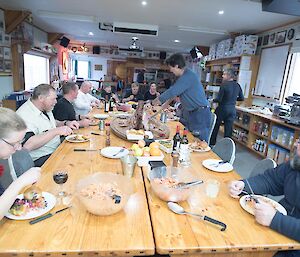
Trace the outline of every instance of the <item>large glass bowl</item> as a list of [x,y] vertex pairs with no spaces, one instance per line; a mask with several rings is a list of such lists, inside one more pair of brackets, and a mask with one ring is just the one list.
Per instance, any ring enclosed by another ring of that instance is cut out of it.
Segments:
[[[130,196],[134,191],[133,183],[129,178],[122,175],[106,172],[100,172],[88,176],[82,179],[77,183],[76,187],[76,191],[77,195],[81,202],[89,212],[95,215],[99,215],[104,216],[111,215],[116,213],[123,209],[127,202]],[[106,190],[110,188],[114,190]]]
[[152,190],[161,200],[169,202],[169,201],[174,202],[179,202],[187,200],[193,191],[195,187],[183,188],[184,189],[179,188],[175,188],[171,186],[164,184],[160,184],[159,182],[163,178],[169,178],[178,182],[190,182],[198,179],[194,176],[186,168],[164,167],[159,167],[152,169],[149,173],[149,178]]

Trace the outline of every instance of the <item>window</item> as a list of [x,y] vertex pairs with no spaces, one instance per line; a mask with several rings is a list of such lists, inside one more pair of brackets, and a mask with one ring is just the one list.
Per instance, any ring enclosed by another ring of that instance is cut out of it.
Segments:
[[294,53],[292,56],[290,68],[288,76],[287,85],[285,95],[285,97],[290,96],[294,93],[299,94],[300,94],[300,72],[299,74],[300,66],[300,53]]
[[25,90],[30,90],[43,83],[49,84],[50,82],[49,69],[49,59],[45,57],[38,56],[29,54],[24,54],[24,68],[25,86]]
[[89,75],[89,65],[88,61],[78,61],[78,66],[77,77],[80,78],[87,79],[89,78],[88,73]]

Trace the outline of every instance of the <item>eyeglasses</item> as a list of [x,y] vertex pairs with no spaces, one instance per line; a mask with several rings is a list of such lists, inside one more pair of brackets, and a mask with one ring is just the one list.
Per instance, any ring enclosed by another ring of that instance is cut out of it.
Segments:
[[5,139],[1,138],[1,140],[5,142],[5,143],[9,145],[15,149],[19,148],[21,145],[22,141],[20,141],[16,143],[12,144],[12,143],[6,141]]

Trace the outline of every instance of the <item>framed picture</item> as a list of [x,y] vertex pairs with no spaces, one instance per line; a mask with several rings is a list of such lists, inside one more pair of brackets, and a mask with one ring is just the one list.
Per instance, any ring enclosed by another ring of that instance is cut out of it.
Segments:
[[11,49],[8,47],[4,47],[3,50],[4,48],[3,53],[3,55],[5,60],[11,60]]
[[274,33],[272,34],[271,34],[269,39],[270,43],[273,43],[275,39],[275,33]]
[[4,37],[3,41],[4,45],[10,46],[11,44],[11,36],[9,34],[5,34]]
[[286,30],[284,31],[279,32],[276,34],[275,43],[276,44],[284,43],[286,38],[286,34],[287,32]]
[[94,66],[94,70],[101,71],[102,71],[102,65],[98,64],[95,64]]
[[66,52],[62,52],[62,68],[63,74],[67,74],[68,70],[68,63],[67,54]]
[[11,72],[12,68],[12,62],[9,60],[4,60],[4,71],[7,72]]
[[264,47],[266,45],[268,45],[269,41],[269,35],[265,35],[263,38],[263,43]]
[[0,59],[2,59],[4,55],[4,48],[2,47],[0,47]]
[[4,60],[2,59],[0,59],[0,72],[4,72]]
[[292,40],[294,36],[295,32],[296,31],[292,28],[290,29],[289,30],[287,34],[287,38],[288,40]]

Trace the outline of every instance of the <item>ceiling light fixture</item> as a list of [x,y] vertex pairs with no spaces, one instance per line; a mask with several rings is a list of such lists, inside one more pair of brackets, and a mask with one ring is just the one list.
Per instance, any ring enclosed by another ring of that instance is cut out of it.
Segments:
[[228,31],[222,30],[213,29],[209,28],[194,27],[182,26],[178,26],[178,30],[192,32],[205,33],[210,34],[214,34],[225,35],[229,34]]
[[88,35],[93,36],[94,36],[94,33],[93,32],[89,32]]
[[86,22],[96,22],[97,20],[95,16],[82,15],[76,14],[64,13],[41,10],[38,10],[37,13],[38,16],[47,18],[51,18],[56,19],[73,21]]
[[181,41],[176,39],[174,41],[175,43],[179,43]]
[[224,10],[219,10],[218,14],[221,15],[225,14],[224,13]]
[[147,4],[147,2],[146,1],[142,1],[141,5],[142,4],[144,6],[148,5]]

